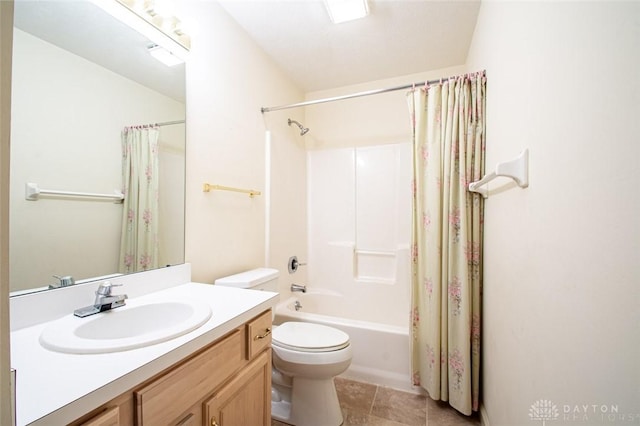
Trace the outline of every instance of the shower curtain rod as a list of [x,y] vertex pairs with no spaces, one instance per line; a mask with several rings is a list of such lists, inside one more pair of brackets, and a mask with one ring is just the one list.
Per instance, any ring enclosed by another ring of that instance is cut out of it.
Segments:
[[288,105],[269,107],[262,107],[261,110],[262,113],[286,109],[301,107],[323,103],[336,101],[360,97],[380,94],[390,92],[409,89],[420,86],[439,83],[451,79],[455,79],[461,76],[453,76],[449,77],[426,81],[381,89],[377,89],[340,96],[322,99],[307,101]]
[[181,124],[185,123],[185,120],[178,120],[174,121],[171,121],[156,123],[145,124],[139,125],[126,126],[126,128],[148,128],[160,126],[165,126],[170,125]]

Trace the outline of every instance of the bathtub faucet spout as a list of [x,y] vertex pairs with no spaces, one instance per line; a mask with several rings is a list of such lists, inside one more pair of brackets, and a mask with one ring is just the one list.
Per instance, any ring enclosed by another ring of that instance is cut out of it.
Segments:
[[299,292],[306,293],[306,286],[304,285],[295,284],[291,284],[291,292]]

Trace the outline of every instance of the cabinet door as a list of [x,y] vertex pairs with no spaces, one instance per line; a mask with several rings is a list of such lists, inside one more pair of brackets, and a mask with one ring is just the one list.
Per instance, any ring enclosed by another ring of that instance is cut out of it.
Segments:
[[236,371],[242,371],[242,366],[246,363],[244,349],[245,333],[237,329],[235,331],[191,359],[172,369],[135,392],[137,425],[142,426],[151,426],[173,424],[183,420],[185,410],[197,404],[197,412],[202,414],[201,401],[228,379]]
[[268,348],[217,392],[204,405],[205,425],[216,426],[260,425],[267,426],[271,425],[271,406],[270,402],[271,382],[271,349]]

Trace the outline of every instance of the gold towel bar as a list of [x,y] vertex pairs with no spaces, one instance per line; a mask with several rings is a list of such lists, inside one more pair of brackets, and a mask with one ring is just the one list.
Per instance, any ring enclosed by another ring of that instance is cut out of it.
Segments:
[[250,189],[245,189],[230,187],[214,184],[204,183],[203,192],[209,192],[212,190],[220,190],[238,192],[248,194],[251,198],[255,195],[261,195],[261,192],[256,190]]

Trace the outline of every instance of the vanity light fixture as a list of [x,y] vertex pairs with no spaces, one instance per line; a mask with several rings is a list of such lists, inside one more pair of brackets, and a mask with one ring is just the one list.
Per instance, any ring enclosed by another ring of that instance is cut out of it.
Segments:
[[324,0],[331,21],[336,24],[358,19],[365,17],[369,14],[369,10],[367,0]]
[[153,43],[164,48],[174,56],[179,57],[183,63],[186,59],[190,48],[190,38],[184,31],[181,21],[173,15],[160,15],[153,0],[89,0],[123,23],[143,35]]
[[148,51],[150,55],[159,61],[168,66],[174,66],[179,64],[184,63],[184,60],[173,54],[162,46],[154,45],[148,46]]

